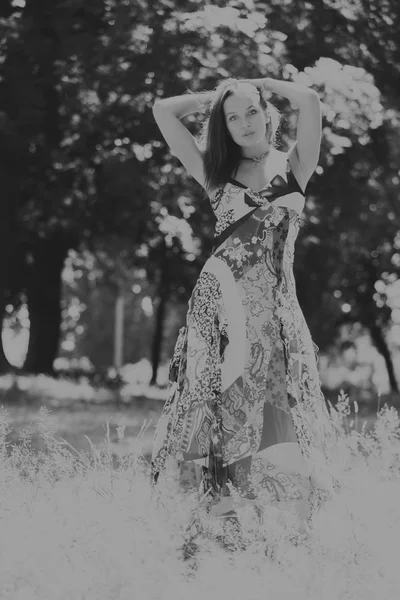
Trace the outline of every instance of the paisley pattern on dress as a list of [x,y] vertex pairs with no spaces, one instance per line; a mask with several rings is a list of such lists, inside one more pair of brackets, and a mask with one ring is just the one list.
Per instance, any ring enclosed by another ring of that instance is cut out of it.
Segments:
[[279,173],[265,189],[257,193],[232,179],[209,198],[217,219],[215,245],[200,274],[189,301],[185,328],[180,329],[169,371],[169,394],[156,429],[151,466],[154,483],[165,469],[167,459],[172,458],[180,469],[182,486],[188,489],[194,487],[211,498],[210,509],[214,515],[229,514],[234,506],[230,501],[229,482],[238,489],[245,503],[253,503],[266,492],[270,503],[286,507],[303,502],[309,523],[325,500],[333,496],[334,480],[330,471],[330,454],[335,444],[335,434],[321,389],[317,366],[318,352],[298,302],[293,271],[294,248],[300,225],[300,215],[296,209],[273,202],[291,196],[293,202],[304,203],[304,195],[290,171],[286,170],[286,180]]

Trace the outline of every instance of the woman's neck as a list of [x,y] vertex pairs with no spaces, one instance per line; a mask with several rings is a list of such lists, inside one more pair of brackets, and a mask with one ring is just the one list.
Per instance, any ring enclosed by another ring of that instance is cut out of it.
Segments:
[[266,161],[261,164],[253,163],[253,161],[241,161],[236,171],[236,175],[232,176],[235,178],[239,177],[244,184],[254,189],[255,187],[259,188],[268,183],[272,177],[276,174],[277,156],[273,147],[271,150]]
[[242,160],[248,161],[252,161],[265,155],[267,156],[272,149],[272,147],[267,140],[261,142],[255,146],[250,148],[243,148],[242,153]]

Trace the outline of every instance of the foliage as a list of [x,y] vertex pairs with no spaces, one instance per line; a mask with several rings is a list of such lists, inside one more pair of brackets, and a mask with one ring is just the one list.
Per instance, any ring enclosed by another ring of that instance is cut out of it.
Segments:
[[[0,17],[1,37],[0,152],[4,198],[2,206],[3,247],[0,268],[0,289],[6,303],[17,306],[33,294],[27,281],[37,272],[46,273],[46,265],[32,266],[38,260],[36,248],[41,238],[49,239],[49,252],[60,252],[56,244],[62,238],[67,250],[90,253],[108,271],[116,271],[117,285],[129,286],[143,270],[155,308],[165,301],[184,307],[212,243],[214,216],[201,188],[187,174],[161,138],[150,109],[156,98],[212,88],[225,76],[259,77],[264,75],[302,82],[318,90],[323,110],[323,134],[320,164],[309,185],[304,225],[297,246],[296,273],[300,301],[316,341],[322,350],[330,346],[344,318],[365,324],[390,367],[390,357],[385,338],[393,316],[387,299],[390,287],[398,280],[399,254],[398,164],[399,160],[398,41],[399,6],[395,1],[302,3],[282,2],[182,2],[177,6],[168,0],[121,2],[47,0],[39,4],[29,0],[18,3],[4,3]],[[281,141],[283,150],[295,139],[295,116],[284,98],[271,99],[285,115]],[[111,343],[111,308],[100,306],[104,297],[99,291],[92,310],[106,323],[105,347]],[[189,129],[196,135],[199,114],[184,119]],[[38,353],[47,345],[44,332],[31,353]],[[71,327],[63,323],[63,343]],[[127,312],[135,314],[134,301]]]

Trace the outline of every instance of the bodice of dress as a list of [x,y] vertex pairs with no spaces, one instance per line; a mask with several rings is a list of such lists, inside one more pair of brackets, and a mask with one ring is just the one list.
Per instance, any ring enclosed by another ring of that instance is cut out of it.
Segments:
[[232,178],[226,183],[220,186],[209,196],[211,205],[214,213],[217,219],[214,236],[217,240],[232,225],[237,223],[257,207],[274,202],[279,198],[292,194],[300,194],[304,203],[304,194],[300,187],[291,170],[288,160],[286,158],[286,171],[282,168],[282,173],[276,174],[268,185],[258,192],[255,191]]

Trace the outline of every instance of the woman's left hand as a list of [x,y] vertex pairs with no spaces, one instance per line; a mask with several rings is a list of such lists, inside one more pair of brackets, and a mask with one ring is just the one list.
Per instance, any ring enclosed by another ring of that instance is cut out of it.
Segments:
[[241,83],[247,83],[251,84],[257,88],[260,92],[262,91],[267,93],[267,95],[273,95],[271,94],[273,93],[268,90],[268,78],[261,78],[249,79],[245,78],[238,81]]
[[248,83],[253,85],[258,88],[261,86],[262,79],[252,79],[242,78],[244,79],[239,79],[239,83]]

